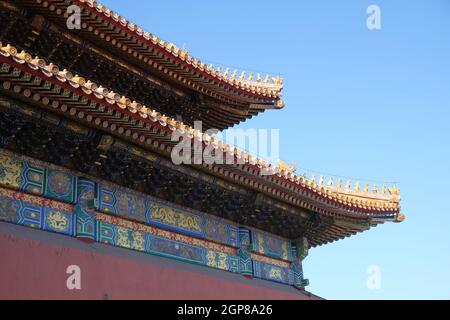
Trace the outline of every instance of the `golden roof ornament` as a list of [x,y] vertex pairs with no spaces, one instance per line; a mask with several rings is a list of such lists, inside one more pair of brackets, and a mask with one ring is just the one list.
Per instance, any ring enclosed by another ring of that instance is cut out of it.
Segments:
[[21,64],[26,63],[27,63],[31,62],[32,58],[32,56],[28,53],[24,51],[21,52],[17,54],[12,58],[17,62]]
[[[194,130],[188,126],[169,117],[160,114],[154,110],[142,105],[135,101],[131,102],[129,98],[120,95],[88,80],[78,75],[73,75],[66,70],[59,71],[59,67],[51,63],[48,64],[43,60],[37,57],[27,62],[30,58],[25,52],[18,53],[13,47],[5,45],[0,42],[0,46],[3,50],[3,54],[10,54],[11,60],[15,57],[19,60],[25,60],[32,69],[37,70],[62,82],[68,82],[70,86],[76,88],[81,87],[84,93],[88,95],[92,94],[99,99],[105,99],[109,103],[117,106],[121,108],[128,108],[132,113],[136,113],[144,118],[149,117],[153,122],[158,121],[165,126],[167,124],[176,126],[192,134],[196,137],[202,137],[202,133]],[[360,208],[368,209],[365,207],[376,208],[382,208],[383,211],[390,211],[391,217],[397,216],[396,220],[400,222],[405,219],[404,215],[396,213],[399,208],[400,190],[395,186],[388,189],[383,185],[382,191],[384,195],[387,190],[392,195],[390,200],[386,202],[386,197],[377,196],[372,198],[368,201],[362,201],[357,198],[364,198],[364,195],[348,195],[351,185],[350,179],[347,183],[347,191],[327,193],[333,197],[342,200],[345,205],[352,204],[359,204]],[[293,165],[289,165],[281,161],[278,166],[283,172],[285,178],[292,179],[296,179],[289,173],[294,173],[297,168]],[[244,153],[243,157],[253,159],[253,163],[258,163],[258,165],[266,166],[265,162],[256,159],[248,154]],[[313,175],[308,184],[315,187],[315,175]],[[306,174],[301,178],[297,179],[303,183],[307,181]],[[337,187],[342,188],[342,179],[339,179]],[[319,184],[323,184],[324,179],[321,175]],[[378,188],[375,184],[373,189],[376,194]],[[327,185],[333,185],[332,177]],[[360,188],[359,181],[356,189]],[[223,142],[216,143],[223,146]],[[231,152],[237,153],[232,148]],[[367,184],[364,190],[367,191]],[[321,190],[312,190],[318,192]]]
[[284,101],[280,99],[280,100],[277,101],[276,106],[279,108],[283,108],[285,106],[285,102]]
[[406,216],[404,214],[400,213],[398,213],[394,221],[395,222],[400,223],[406,220]]
[[277,169],[280,171],[285,171],[285,172],[294,174],[297,169],[296,165],[290,164],[292,165],[290,165],[285,162],[281,160],[278,162]]
[[348,180],[346,184],[345,189],[349,189],[347,190],[351,189],[351,182],[352,184],[351,180]]
[[319,185],[323,185],[324,181],[324,177],[322,174],[319,179]]
[[369,183],[365,184],[364,191],[366,193],[370,192],[369,191],[369,184],[367,184]]
[[400,190],[394,185],[393,187],[388,189],[390,194],[393,195],[398,195],[396,196],[400,195]]
[[7,44],[7,45],[0,48],[0,54],[1,54],[6,57],[13,56],[15,56],[17,53],[17,49],[9,44]]
[[331,177],[328,182],[327,185],[329,187],[333,187],[334,181],[333,183],[333,178]]
[[[260,95],[268,96],[271,98],[280,98],[283,84],[283,80],[280,76],[271,79],[271,75],[267,75],[264,81],[262,76],[258,73],[258,75],[251,73],[247,80],[245,76],[240,77],[237,73],[228,79],[228,72],[222,75],[221,72],[215,72],[212,65],[209,66],[191,55],[184,44],[181,48],[177,47],[174,43],[164,40],[151,33],[147,32],[137,25],[100,4],[93,6],[99,11],[116,22],[132,31],[138,35],[142,36],[153,44],[163,48],[174,56],[186,62],[196,69],[202,71],[206,71],[221,80],[248,91]],[[0,42],[0,54],[5,55],[10,55],[7,49]],[[96,3],[95,1],[89,0],[80,0],[83,2],[89,2]],[[277,107],[281,108],[285,105],[278,102]],[[255,82],[259,83],[250,85],[246,82]],[[153,62],[152,64],[159,69],[162,66],[156,66]],[[175,76],[176,72],[173,73],[168,75]],[[48,2],[44,1],[44,7]],[[262,81],[265,85],[259,85]],[[238,79],[242,82],[232,80]],[[144,55],[139,54],[139,58]],[[117,39],[114,39],[114,45]],[[148,60],[143,59],[147,63]],[[129,48],[130,53],[131,48]]]
[[184,60],[187,56],[188,54],[187,50],[185,49],[184,49],[180,51],[179,56],[180,58]]
[[373,193],[378,193],[378,186],[379,185],[375,184],[373,186]]
[[273,84],[278,85],[280,85],[281,86],[283,82],[283,79],[282,78],[278,76],[279,77],[272,78],[272,80]]

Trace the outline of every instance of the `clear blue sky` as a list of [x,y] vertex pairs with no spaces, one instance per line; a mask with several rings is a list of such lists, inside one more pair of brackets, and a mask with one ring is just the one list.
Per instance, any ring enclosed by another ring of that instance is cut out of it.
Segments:
[[[308,290],[329,299],[450,299],[450,149],[450,0],[395,1],[381,0],[327,1],[321,0],[297,1],[232,0],[222,1],[174,1],[104,0],[100,1],[151,32],[180,46],[185,45],[193,55],[207,61],[253,70],[268,71],[282,74],[285,79],[284,96],[287,105],[283,110],[267,112],[243,124],[241,128],[281,128],[281,158],[300,167],[339,175],[383,181],[398,181],[402,192],[403,208],[408,220],[401,224],[386,224],[351,238],[311,250],[310,255],[304,262],[304,271],[311,284]],[[369,31],[366,27],[366,9],[371,3],[381,7],[382,31]],[[366,288],[367,268],[370,264],[381,267],[381,290],[370,290]]]

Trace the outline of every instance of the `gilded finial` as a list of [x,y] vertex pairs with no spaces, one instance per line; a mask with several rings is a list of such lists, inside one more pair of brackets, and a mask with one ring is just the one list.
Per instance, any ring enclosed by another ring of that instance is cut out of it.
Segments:
[[236,70],[238,69],[234,70],[231,76],[232,79],[235,79],[237,76],[238,70]]
[[279,77],[272,78],[272,80],[273,84],[278,85],[282,85],[282,78],[278,76]]
[[382,194],[386,194],[386,187],[383,183],[381,191]]
[[184,49],[179,53],[179,57],[184,60],[187,56],[188,55],[188,51],[185,49]]
[[351,188],[351,182],[352,184],[351,180],[348,180],[346,184],[346,187],[344,188],[349,189]]
[[313,174],[310,179],[310,181],[309,179],[310,184],[314,184],[315,183],[315,179],[316,179],[315,175]]
[[324,177],[322,174],[319,179],[319,185],[323,185],[324,181]]
[[404,214],[400,213],[398,213],[394,221],[395,222],[400,223],[404,221],[405,221],[406,217]]
[[257,82],[261,82],[262,81],[262,77],[260,73],[257,73],[257,77],[256,80]]
[[270,79],[270,75],[268,74],[267,74],[264,80],[264,83],[269,83]]
[[331,177],[328,182],[327,185],[329,187],[333,187],[334,181],[333,183],[333,178]]
[[377,184],[374,184],[373,187],[373,193],[378,193],[378,188]]
[[368,193],[369,191],[369,184],[367,183],[366,185],[365,183],[364,192]]
[[400,194],[400,190],[394,185],[393,187],[388,189],[390,194],[393,195],[398,195]]
[[358,180],[355,185],[355,191],[359,192],[361,188],[360,187],[360,183]]
[[280,171],[284,171],[290,173],[294,173],[297,169],[298,168],[294,165],[290,165],[285,162],[281,160],[278,163],[277,167]]
[[253,81],[254,75],[254,74],[255,73],[251,72],[248,78],[248,81]]
[[281,170],[287,170],[288,168],[288,164],[281,160],[279,160],[278,164],[278,168]]
[[32,56],[28,53],[24,51],[22,51],[16,55],[14,60],[20,59],[18,60],[21,62],[25,62],[29,63],[32,59]]
[[228,77],[230,70],[230,68],[226,68],[223,75],[224,77]]
[[341,189],[342,187],[342,183],[343,183],[342,179],[338,179],[337,186],[337,188]]
[[246,73],[244,70],[241,74],[240,78],[238,79],[240,80],[244,80],[246,75]]

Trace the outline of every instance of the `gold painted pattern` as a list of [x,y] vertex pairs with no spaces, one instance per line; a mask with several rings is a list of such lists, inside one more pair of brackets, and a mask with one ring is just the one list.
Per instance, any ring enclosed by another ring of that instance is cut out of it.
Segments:
[[0,184],[9,187],[16,189],[20,188],[21,180],[22,166],[22,162],[15,157],[12,157],[8,154],[7,154],[0,150],[0,165],[1,163],[0,172]]
[[258,252],[262,253],[260,254],[265,254],[265,253],[264,242],[265,244],[264,238],[262,234],[263,233],[258,233]]
[[227,263],[227,254],[221,252],[209,251],[207,253],[207,264],[208,266],[224,270],[228,270]]
[[289,258],[287,246],[287,242],[286,241],[282,241],[282,249],[283,259],[288,260]]
[[125,248],[131,248],[131,242],[129,238],[129,234],[128,229],[127,229],[123,227],[118,227],[117,230],[117,244],[122,247]]
[[20,206],[20,204],[16,201],[10,201],[10,199],[6,197],[0,197],[0,220],[4,220],[8,221],[12,218],[13,218]]
[[47,225],[48,225],[55,230],[64,231],[68,229],[69,225],[69,220],[65,215],[58,211],[52,210],[52,211],[48,212],[46,216],[46,221]]
[[155,203],[152,206],[151,219],[164,224],[168,224],[183,229],[190,231],[198,232],[202,232],[201,223],[200,217],[188,214],[172,208]]
[[269,272],[269,277],[272,279],[278,279],[282,280],[282,277],[281,270],[276,268],[271,268]]
[[70,204],[65,203],[37,196],[25,193],[19,191],[15,191],[3,188],[0,187],[0,195],[6,196],[17,200],[21,200],[25,202],[29,203],[33,205],[51,208],[67,212],[74,212],[74,206]]
[[251,257],[253,260],[263,262],[281,267],[288,268],[290,268],[291,264],[290,262],[274,259],[269,257],[253,253],[252,252]]
[[172,232],[164,230],[150,226],[127,220],[120,218],[97,212],[96,215],[96,220],[115,225],[119,227],[125,228],[137,231],[145,232],[150,234],[168,239],[177,241],[201,247],[208,249],[233,255],[237,255],[237,250],[234,248],[195,238]]

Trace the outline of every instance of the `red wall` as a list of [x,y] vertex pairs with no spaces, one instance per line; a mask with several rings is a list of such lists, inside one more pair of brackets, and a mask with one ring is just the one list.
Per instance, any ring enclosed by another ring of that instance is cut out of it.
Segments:
[[[0,234],[0,299],[103,299],[105,292],[109,299],[271,299],[309,299],[308,295],[291,287],[274,284],[261,285],[262,281],[242,279],[240,275],[231,275],[227,277],[221,277],[201,273],[202,267],[199,267],[200,272],[194,272],[171,268],[163,265],[119,257],[114,255],[102,253],[30,239],[16,235]],[[81,269],[81,290],[68,290],[65,282],[69,276],[66,272],[68,265],[78,265]]]

